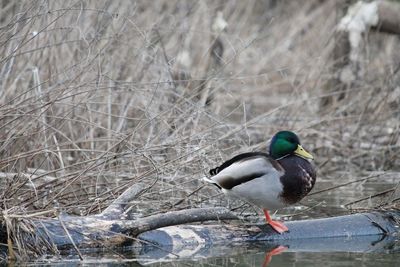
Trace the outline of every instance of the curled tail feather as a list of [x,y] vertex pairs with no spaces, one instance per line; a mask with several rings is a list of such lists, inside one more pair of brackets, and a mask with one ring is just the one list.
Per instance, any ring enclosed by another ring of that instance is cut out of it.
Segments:
[[218,185],[217,182],[207,177],[203,177],[202,179],[207,182],[212,184],[216,186],[220,189],[222,189],[221,186]]
[[210,170],[209,173],[209,174],[213,176],[217,174],[218,172],[219,174],[220,168],[221,167],[217,167],[215,168]]

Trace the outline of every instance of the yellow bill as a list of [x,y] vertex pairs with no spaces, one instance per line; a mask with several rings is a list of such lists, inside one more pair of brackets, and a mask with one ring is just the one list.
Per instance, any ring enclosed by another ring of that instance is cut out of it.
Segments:
[[310,159],[313,160],[314,158],[311,154],[304,149],[301,145],[298,145],[296,150],[294,151],[294,155],[295,154],[306,159]]

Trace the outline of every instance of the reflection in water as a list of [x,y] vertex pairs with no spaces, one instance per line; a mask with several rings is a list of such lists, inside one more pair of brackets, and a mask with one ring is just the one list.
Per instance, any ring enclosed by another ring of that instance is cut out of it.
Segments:
[[[84,262],[80,261],[76,256],[61,259],[57,265],[64,266],[80,266],[84,265],[103,266],[121,266],[180,267],[195,266],[214,267],[218,266],[227,267],[263,267],[267,262],[269,266],[338,266],[377,266],[381,267],[392,266],[398,266],[400,258],[400,241],[393,236],[364,236],[360,237],[290,240],[283,241],[287,249],[279,248],[280,244],[272,242],[256,242],[244,244],[231,244],[227,246],[210,246],[197,250],[195,254],[190,254],[190,248],[188,248],[186,256],[179,258],[163,250],[148,247],[144,247],[141,251],[130,250],[118,251],[118,255],[114,252],[94,254],[85,253]],[[279,254],[275,253],[269,258],[269,252],[278,249]],[[49,266],[48,264],[35,264],[35,266]],[[52,260],[50,265],[56,264]]]
[[[237,266],[265,266],[265,264],[270,262],[269,266],[304,266],[297,263],[302,262],[309,264],[316,263],[303,255],[315,257],[319,261],[317,265],[312,266],[322,266],[318,264],[337,263],[343,266],[347,265],[339,261],[343,259],[347,261],[354,257],[354,260],[359,260],[360,255],[363,255],[362,260],[366,257],[373,259],[378,259],[389,264],[390,266],[400,259],[399,252],[400,254],[400,242],[393,236],[378,236],[347,237],[337,238],[289,240],[274,242],[262,242],[224,246],[211,246],[200,249],[195,253],[179,259],[165,251],[160,251],[159,249],[146,247],[141,251],[139,258],[139,263],[144,266],[183,266],[224,266],[232,266],[233,262]],[[247,262],[242,259],[247,259]]]
[[[298,267],[333,266],[343,266],[390,267],[398,266],[400,258],[399,254],[391,253],[380,254],[370,253],[348,252],[296,252],[288,251],[272,257],[271,261],[267,267],[278,267],[294,266]],[[121,260],[111,260],[104,254],[97,258],[87,259],[82,262],[78,259],[69,262],[64,260],[56,265],[59,266],[110,266],[125,266],[140,267],[144,266],[159,267],[186,267],[190,266],[211,267],[259,267],[263,266],[265,258],[265,251],[250,250],[243,254],[232,256],[224,256],[200,259],[184,259],[165,262],[141,263],[137,262],[133,259]],[[35,266],[54,266],[54,262],[50,264],[34,265]]]
[[288,247],[282,246],[281,245],[271,250],[266,252],[265,257],[263,262],[262,267],[265,267],[269,265],[272,259],[272,257],[280,254],[288,249]]

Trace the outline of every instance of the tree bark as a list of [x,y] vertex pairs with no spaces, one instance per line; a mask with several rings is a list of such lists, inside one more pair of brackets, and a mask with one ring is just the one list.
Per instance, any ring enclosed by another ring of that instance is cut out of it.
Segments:
[[332,252],[387,252],[387,248],[396,246],[400,212],[371,212],[337,217],[287,222],[289,232],[280,235],[266,225],[180,225],[163,228],[143,233],[138,236],[139,239],[146,241],[138,251],[139,258],[150,258],[155,260],[172,259],[178,256],[182,258],[198,258],[233,255],[244,252],[244,248],[250,248],[259,247],[267,251],[271,250],[277,247],[286,247],[287,251]]
[[[400,34],[400,3],[391,1],[373,1],[368,3],[360,1],[349,7],[346,15],[341,18],[337,25],[333,40],[335,42],[331,57],[333,62],[332,76],[324,86],[325,96],[321,98],[320,105],[320,112],[323,113],[328,108],[334,107],[341,101],[347,97],[347,90],[356,84],[358,81],[363,80],[363,55],[362,50],[365,45],[363,35],[372,30],[379,32],[393,34]],[[339,7],[340,10],[345,7]]]
[[[217,243],[267,241],[342,237],[376,235],[391,235],[399,232],[400,223],[400,212],[380,212],[362,213],[328,218],[292,221],[286,223],[290,231],[279,235],[268,225],[247,225],[239,223],[234,225],[227,224],[209,225],[181,225],[187,223],[227,220],[237,219],[226,208],[202,208],[178,211],[174,211],[132,220],[108,220],[104,218],[88,217],[79,217],[64,215],[56,219],[36,222],[37,228],[37,234],[60,249],[72,248],[71,236],[78,248],[109,247],[132,245],[136,241],[135,237],[150,242],[154,242],[158,245],[167,245],[171,242],[184,244],[188,242],[188,235],[192,239],[205,244]],[[168,237],[168,243],[163,244],[166,234]],[[64,229],[67,228],[68,235]]]
[[372,28],[375,30],[381,32],[393,34],[400,34],[400,4],[399,2],[389,1],[379,1],[378,4],[378,13],[379,21],[377,25]]

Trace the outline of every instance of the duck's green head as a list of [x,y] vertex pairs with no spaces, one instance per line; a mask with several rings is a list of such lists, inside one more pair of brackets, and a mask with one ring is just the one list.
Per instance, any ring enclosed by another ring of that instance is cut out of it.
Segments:
[[273,159],[277,159],[293,154],[301,157],[307,159],[313,159],[313,156],[309,153],[300,145],[300,141],[297,135],[290,131],[280,131],[274,135],[270,143],[269,152]]

